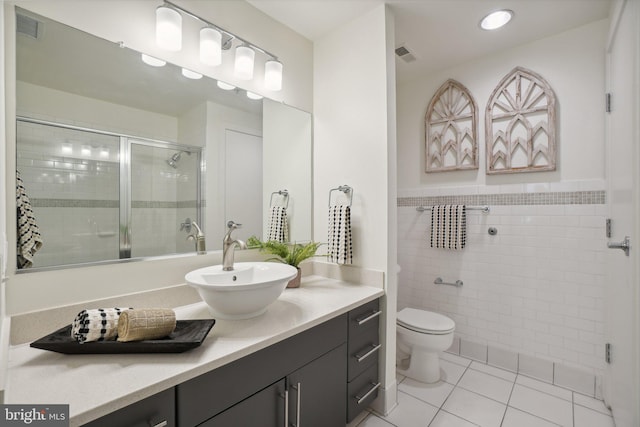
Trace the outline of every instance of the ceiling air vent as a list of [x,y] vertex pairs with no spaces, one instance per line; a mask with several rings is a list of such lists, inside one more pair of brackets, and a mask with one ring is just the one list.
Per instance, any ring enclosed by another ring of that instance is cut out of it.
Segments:
[[395,49],[395,54],[406,62],[412,62],[416,60],[416,58],[410,51],[406,46],[401,46]]
[[17,33],[22,34],[37,39],[41,35],[42,29],[42,23],[35,19],[25,15],[17,14],[17,21],[16,23]]

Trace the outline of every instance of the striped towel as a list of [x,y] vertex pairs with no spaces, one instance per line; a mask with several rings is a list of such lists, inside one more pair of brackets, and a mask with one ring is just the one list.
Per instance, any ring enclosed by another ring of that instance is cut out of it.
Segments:
[[102,341],[115,340],[118,333],[118,322],[120,314],[127,309],[113,308],[97,309],[83,310],[77,315],[72,324],[71,333],[71,337],[81,343],[97,341]]
[[23,181],[18,171],[16,171],[16,195],[17,217],[17,264],[18,268],[27,268],[32,266],[35,253],[42,247],[43,243],[42,237],[37,224],[29,198],[26,193]]
[[350,206],[338,205],[329,207],[328,234],[328,249],[329,261],[340,264],[352,264],[352,237],[350,217]]
[[267,237],[267,241],[288,242],[289,240],[288,221],[286,208],[281,206],[274,206],[270,208]]
[[466,205],[438,205],[431,208],[431,223],[430,246],[434,248],[439,248],[457,250],[464,249],[466,241]]

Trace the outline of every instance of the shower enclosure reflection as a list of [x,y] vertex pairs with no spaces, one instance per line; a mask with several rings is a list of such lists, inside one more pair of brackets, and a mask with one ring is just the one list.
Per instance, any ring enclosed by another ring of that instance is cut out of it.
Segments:
[[187,147],[153,141],[23,118],[17,122],[17,166],[23,178],[44,243],[42,248],[34,258],[33,268],[93,262],[120,258],[143,257],[194,251],[192,243],[186,241],[187,233],[179,227],[186,217],[200,220],[201,150],[197,147]]

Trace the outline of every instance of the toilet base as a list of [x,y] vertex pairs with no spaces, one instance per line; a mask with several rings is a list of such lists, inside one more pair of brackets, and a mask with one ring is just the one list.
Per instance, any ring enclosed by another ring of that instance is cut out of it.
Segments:
[[436,383],[441,379],[440,370],[439,356],[437,352],[432,352],[414,351],[411,356],[411,357],[408,369],[397,369],[398,373],[406,376],[420,382],[427,383]]

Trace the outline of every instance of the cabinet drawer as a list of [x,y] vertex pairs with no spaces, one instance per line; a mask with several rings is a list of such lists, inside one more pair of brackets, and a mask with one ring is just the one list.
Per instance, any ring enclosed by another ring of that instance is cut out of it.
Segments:
[[372,301],[354,309],[349,312],[349,338],[351,339],[352,336],[357,335],[371,329],[378,331],[379,322],[381,312],[379,308],[379,300],[377,299]]
[[348,384],[347,422],[350,422],[377,397],[380,384],[378,380],[378,366],[375,364],[366,369],[363,373]]
[[373,364],[377,365],[381,346],[379,339],[379,333],[377,328],[370,328],[360,333],[350,337],[348,343],[348,382],[362,373],[366,369]]
[[100,418],[84,425],[84,427],[176,427],[175,414],[175,389],[171,388],[167,390],[159,393]]

